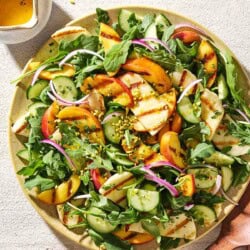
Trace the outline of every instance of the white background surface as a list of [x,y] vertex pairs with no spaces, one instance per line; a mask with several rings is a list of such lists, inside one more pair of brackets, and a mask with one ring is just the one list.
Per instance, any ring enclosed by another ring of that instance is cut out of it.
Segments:
[[[46,40],[50,34],[72,19],[94,12],[96,7],[106,8],[119,5],[142,4],[172,10],[195,20],[205,26],[221,38],[233,51],[249,73],[250,51],[249,33],[250,21],[250,0],[192,0],[125,0],[121,1],[113,0],[77,0],[75,5],[70,4],[68,0],[55,0],[53,4],[52,14],[48,24],[44,30],[35,38],[27,42],[16,45],[6,45],[0,44],[0,115],[1,119],[0,126],[0,213],[0,249],[80,249],[78,246],[53,231],[39,216],[27,201],[24,196],[19,186],[13,169],[10,160],[7,143],[7,130],[8,114],[12,96],[14,91],[14,87],[8,83],[13,79],[17,77],[26,62]],[[208,244],[215,239],[219,229],[216,229],[206,237],[184,250],[204,250]]]

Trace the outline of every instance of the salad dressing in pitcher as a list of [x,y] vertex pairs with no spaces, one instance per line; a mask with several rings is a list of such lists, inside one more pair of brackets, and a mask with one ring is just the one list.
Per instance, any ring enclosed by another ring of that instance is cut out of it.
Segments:
[[33,13],[33,0],[0,0],[0,26],[11,26],[24,24],[28,22],[32,17]]

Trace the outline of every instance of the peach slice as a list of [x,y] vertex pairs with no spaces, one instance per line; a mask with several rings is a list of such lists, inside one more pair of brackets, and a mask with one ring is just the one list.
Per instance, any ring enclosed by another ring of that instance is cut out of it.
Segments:
[[[121,40],[119,34],[111,27],[103,23],[101,23],[100,26],[99,39],[103,46],[105,54],[115,45],[119,43],[120,43]],[[119,70],[119,69],[114,72],[108,72],[109,77],[110,76],[114,76]]]
[[160,153],[166,157],[170,162],[180,167],[181,168],[185,168],[185,164],[184,159],[185,154],[182,148],[181,147],[177,132],[169,131],[162,136],[160,143]]
[[126,63],[122,65],[122,68],[127,71],[130,71],[135,72],[142,75],[145,80],[151,83],[160,94],[164,93],[170,89],[172,85],[169,77],[166,73],[164,69],[160,66],[147,58],[141,57],[142,58],[128,59]]
[[210,88],[213,84],[215,82],[218,65],[217,57],[215,52],[212,46],[208,41],[204,40],[202,40],[198,49],[197,58],[199,60],[203,63],[205,72],[210,75],[211,75],[208,81],[207,87]]
[[120,43],[121,40],[119,35],[113,28],[106,24],[102,23],[100,25],[99,39],[103,46],[105,53],[106,54],[113,45]]
[[69,123],[74,123],[75,126],[79,129],[80,133],[82,133],[92,142],[96,142],[101,144],[105,144],[105,139],[100,122],[99,121],[91,112],[84,108],[72,106],[70,107],[66,107],[59,112],[57,116],[60,120],[65,120]]
[[177,113],[179,112],[176,112],[173,117],[173,119],[171,123],[171,129],[169,130],[176,132],[176,133],[180,133],[182,126],[182,117]]
[[71,198],[77,191],[80,185],[81,181],[78,175],[72,175],[69,180],[62,183],[58,186],[54,188],[47,190],[46,190],[42,192],[37,195],[37,198],[43,202],[49,204],[61,204],[65,202]]
[[105,96],[109,96],[114,97],[114,101],[124,106],[128,106],[129,107],[133,106],[133,98],[130,90],[120,79],[112,78],[102,74],[98,74],[93,77],[89,77],[85,79],[81,87],[80,87],[82,92],[87,93],[88,93],[94,89],[99,93]]
[[[70,77],[74,76],[75,72],[75,69],[73,65],[69,64],[64,64],[62,70],[50,71],[43,70],[39,75],[39,77],[40,79],[51,80],[58,76],[65,76]],[[41,63],[39,62],[30,62],[28,67],[29,67],[30,70],[34,70],[38,68]]]
[[59,111],[59,107],[57,103],[55,102],[53,102],[50,107],[46,110],[42,118],[41,125],[41,129],[42,133],[46,139],[47,138],[48,138],[54,133],[56,124],[55,123],[56,116]]
[[182,43],[188,44],[192,44],[190,43],[197,41],[195,42],[200,42],[201,38],[196,32],[188,30],[184,30],[175,32],[174,31],[174,35],[173,33],[172,38],[177,39],[177,38],[181,40],[182,41],[184,42]]
[[188,174],[179,178],[178,183],[176,186],[179,191],[181,191],[184,196],[189,196],[191,197],[195,192],[195,180],[193,175],[192,174]]

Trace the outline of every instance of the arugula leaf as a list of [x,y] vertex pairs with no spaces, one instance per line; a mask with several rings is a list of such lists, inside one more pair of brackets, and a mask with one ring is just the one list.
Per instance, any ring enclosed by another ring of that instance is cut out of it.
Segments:
[[122,224],[122,225],[131,224],[139,221],[139,212],[136,210],[132,208],[129,208],[124,211],[120,212],[116,211],[113,211],[107,216],[110,223],[115,225]]
[[176,26],[172,25],[170,26],[166,29],[164,31],[162,37],[162,41],[167,42],[173,33],[175,29],[175,27]]
[[148,232],[155,237],[159,237],[160,235],[160,231],[158,226],[153,220],[149,220],[143,219],[145,220],[141,220],[141,224],[143,228],[144,229]]
[[34,160],[30,162],[28,166],[24,167],[20,170],[17,173],[17,174],[25,176],[30,176],[34,175],[37,171],[38,170],[44,168],[44,164],[42,160],[40,159],[38,160]]
[[199,143],[194,149],[191,149],[191,152],[190,159],[193,160],[196,158],[198,158],[202,159],[210,156],[215,150],[212,144],[203,143]]
[[192,200],[192,197],[185,196],[181,195],[177,197],[174,197],[168,193],[165,196],[167,202],[173,210],[177,210],[183,208],[186,204]]
[[135,13],[132,13],[129,17],[127,21],[129,24],[130,28],[131,28],[138,25],[139,23],[140,25],[140,22],[136,17]]
[[85,171],[80,177],[81,180],[86,187],[89,183],[90,179],[90,172],[89,171]]
[[221,55],[224,60],[226,73],[226,81],[228,86],[230,90],[230,92],[233,98],[233,101],[236,107],[242,107],[243,109],[250,118],[250,109],[247,105],[242,96],[242,91],[239,89],[237,89],[237,76],[236,67],[233,60],[232,56],[227,53],[224,55],[221,54]]
[[128,55],[129,50],[131,43],[131,41],[122,41],[121,43],[114,45],[111,48],[106,55],[106,56],[104,60],[104,67],[107,72],[113,72],[117,70],[121,65],[121,64],[125,63]]
[[150,25],[154,22],[155,18],[155,14],[148,14],[146,15],[145,15],[140,26],[140,31],[141,33],[145,33],[145,32]]
[[46,172],[48,177],[52,177],[54,179],[63,180],[71,174],[71,171],[67,163],[62,160],[62,155],[57,152],[56,153],[52,150],[51,150],[46,154],[44,155],[42,159],[45,164],[45,166]]
[[245,183],[250,175],[250,166],[249,162],[246,161],[238,157],[232,157],[235,159],[235,163],[233,164],[232,168],[234,175],[233,185],[234,187],[241,184]]
[[250,124],[246,122],[236,121],[231,121],[227,123],[227,127],[230,134],[240,139],[240,145],[250,145]]
[[160,250],[167,250],[176,248],[179,244],[180,240],[179,238],[174,239],[169,237],[162,237],[160,245]]
[[134,26],[132,27],[122,36],[122,40],[132,40],[140,37],[140,35],[139,31],[138,26]]
[[194,125],[186,128],[184,129],[183,130],[180,136],[180,139],[184,141],[190,138],[192,138],[196,139],[200,141],[204,141],[206,140],[206,136],[210,135],[210,130],[208,126],[203,122],[201,122],[199,123]]
[[174,71],[177,63],[176,58],[174,55],[171,55],[164,50],[158,49],[151,52],[143,48],[136,47],[135,50],[136,52],[142,56],[146,57],[154,61],[170,72]]
[[[93,51],[97,51],[99,43],[99,40],[97,36],[87,36],[83,34],[79,36],[75,39],[76,40],[70,41],[62,40],[59,45],[59,53],[65,52],[63,53],[68,53],[74,50],[79,49],[87,49]],[[85,54],[85,56],[89,57],[89,55]]]
[[115,211],[120,211],[120,208],[111,201],[107,199],[107,198],[103,196],[99,196],[99,200],[97,201],[93,201],[91,205],[94,207],[96,207],[102,209],[102,210],[110,212]]
[[109,24],[110,20],[110,18],[108,12],[100,8],[96,8],[96,12],[97,18],[98,23],[102,23]]
[[44,178],[39,175],[37,175],[33,178],[25,180],[25,182],[24,186],[28,189],[30,190],[31,189],[34,187],[38,187],[39,188],[41,192],[52,188],[58,184],[53,180],[48,178]]
[[203,204],[211,207],[215,204],[224,202],[226,200],[223,197],[215,195],[212,194],[204,191],[200,191],[196,193],[195,193],[193,197],[194,203],[197,204]]

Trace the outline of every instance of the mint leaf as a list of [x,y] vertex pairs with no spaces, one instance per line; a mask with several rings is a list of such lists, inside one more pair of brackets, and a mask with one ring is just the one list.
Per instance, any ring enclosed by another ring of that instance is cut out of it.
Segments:
[[190,159],[200,158],[201,159],[208,157],[212,154],[215,150],[213,146],[213,145],[205,143],[201,143],[199,144],[195,147],[196,148],[191,150],[191,154]]
[[39,175],[37,175],[37,176],[31,179],[26,180],[24,186],[28,189],[30,190],[31,189],[34,187],[38,187],[39,188],[41,192],[52,188],[55,186],[56,186],[56,184],[54,180],[48,178],[44,178]]
[[128,55],[129,50],[131,43],[131,41],[122,41],[122,42],[111,47],[111,48],[108,52],[104,60],[104,67],[107,72],[113,72],[117,70],[118,70],[121,65],[121,64],[125,63]]

